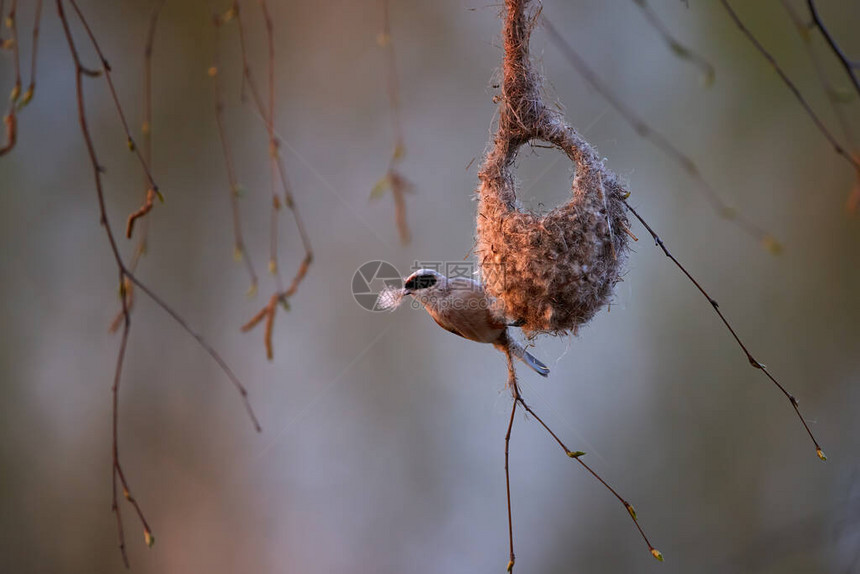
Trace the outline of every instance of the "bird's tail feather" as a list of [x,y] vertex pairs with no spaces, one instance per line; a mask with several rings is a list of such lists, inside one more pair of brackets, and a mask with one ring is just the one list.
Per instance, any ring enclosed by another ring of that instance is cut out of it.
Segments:
[[511,340],[510,347],[512,354],[533,370],[538,374],[544,377],[548,376],[550,369],[543,363],[527,351],[519,344]]

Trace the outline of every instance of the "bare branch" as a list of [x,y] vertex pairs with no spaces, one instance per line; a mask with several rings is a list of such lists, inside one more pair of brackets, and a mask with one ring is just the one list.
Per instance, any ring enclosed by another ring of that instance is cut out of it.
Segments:
[[[272,223],[270,269],[275,278],[276,288],[268,303],[249,321],[240,329],[247,333],[265,318],[266,324],[264,335],[264,342],[268,359],[272,360],[274,356],[272,338],[275,317],[279,305],[289,310],[289,300],[295,293],[306,275],[313,260],[313,254],[308,233],[289,185],[285,164],[279,151],[280,143],[275,130],[274,50],[273,31],[273,22],[265,0],[259,0],[266,30],[268,53],[268,108],[264,103],[251,72],[246,45],[243,23],[237,0],[233,5],[236,20],[239,27],[243,66],[243,95],[246,85],[252,96],[252,105],[257,114],[264,123],[268,134],[270,164],[272,171]],[[305,254],[288,287],[284,288],[277,264],[277,217],[280,206],[280,200],[275,189],[276,179],[279,183],[285,203],[292,214]]]
[[815,447],[817,456],[824,462],[827,458],[819,445],[805,419],[800,412],[797,399],[791,394],[786,389],[770,372],[765,365],[755,359],[722,312],[717,301],[710,296],[700,284],[687,270],[669,251],[662,240],[636,210],[625,202],[627,209],[635,216],[651,235],[656,244],[663,252],[682,272],[708,301],[745,355],[750,365],[754,368],[762,371],[765,375],[778,389],[788,399]]
[[221,143],[228,182],[228,189],[231,206],[234,241],[234,258],[243,261],[250,280],[249,295],[255,295],[258,285],[258,280],[250,254],[245,245],[241,225],[239,200],[240,196],[240,187],[235,170],[232,150],[226,132],[226,128],[224,124],[224,111],[223,92],[220,79],[220,29],[222,25],[235,17],[235,9],[231,8],[227,13],[213,17],[215,33],[213,52],[213,64],[209,71],[209,75],[212,79],[216,122]]
[[[101,70],[105,77],[120,120],[127,139],[126,144],[130,151],[135,153],[143,170],[148,183],[148,187],[159,199],[163,201],[159,188],[153,178],[149,165],[146,161],[131,134],[128,122],[122,109],[116,89],[111,76],[111,68],[98,43],[86,19],[77,4],[76,0],[68,0],[75,12],[100,60]],[[135,219],[129,219],[129,226],[128,235],[131,236]],[[93,71],[83,72],[89,75],[93,75]],[[150,210],[145,210],[144,214]]]
[[[260,426],[247,398],[247,391],[226,363],[201,335],[192,329],[178,314],[150,289],[139,281],[123,260],[107,212],[102,177],[104,169],[98,161],[94,143],[87,119],[83,87],[84,78],[92,76],[83,65],[64,9],[64,0],[56,0],[57,10],[75,67],[77,112],[80,127],[92,168],[99,209],[100,222],[104,229],[117,268],[122,309],[122,333],[112,388],[113,405],[112,416],[112,508],[116,516],[120,552],[125,565],[129,566],[118,496],[118,484],[122,489],[123,495],[134,509],[143,527],[145,543],[150,547],[154,542],[152,531],[139,504],[132,493],[121,464],[119,452],[119,393],[125,356],[131,327],[131,316],[126,291],[128,284],[133,284],[146,294],[201,345],[225,373],[237,389],[254,426],[259,432]],[[103,62],[104,70],[121,117],[125,120],[109,78],[106,60],[97,47],[99,55]],[[66,0],[75,8],[94,45],[97,45],[81,13],[76,8],[73,0]]]
[[816,5],[814,0],[807,0],[807,4],[814,24],[819,30],[824,37],[831,50],[836,56],[844,70],[851,80],[857,94],[860,95],[860,82],[856,70],[858,66],[850,61],[833,37],[822,21],[818,13]]
[[[10,29],[11,36],[9,40],[3,41],[2,46],[11,49],[13,56],[14,83],[10,96],[9,112],[3,118],[6,135],[6,143],[0,147],[0,158],[13,150],[17,142],[17,120],[16,116],[17,104],[21,91],[20,55],[16,12],[17,6],[17,0],[12,0],[9,13],[5,18],[6,27]],[[0,10],[0,17],[2,17],[2,10]]]
[[860,164],[838,141],[815,112],[796,86],[775,59],[744,24],[727,0],[719,0],[735,24],[748,40],[768,62],[804,109],[807,114],[821,133],[833,147],[835,152],[853,166],[856,171],[860,173]]
[[397,71],[395,49],[391,33],[389,0],[382,0],[383,14],[383,31],[378,37],[378,44],[386,50],[387,56],[387,88],[391,113],[394,139],[395,143],[386,174],[375,185],[371,191],[370,198],[375,199],[382,196],[384,192],[390,189],[395,203],[395,219],[402,244],[408,244],[411,240],[411,233],[408,223],[405,196],[412,189],[412,185],[397,169],[405,155],[405,139],[403,134],[400,111],[399,82]]
[[715,77],[715,73],[714,68],[707,59],[690,48],[679,42],[672,34],[666,25],[659,17],[647,0],[633,0],[641,9],[646,19],[652,27],[656,30],[673,54],[679,58],[687,61],[699,68],[702,74],[702,81],[705,86],[709,86],[713,84]]

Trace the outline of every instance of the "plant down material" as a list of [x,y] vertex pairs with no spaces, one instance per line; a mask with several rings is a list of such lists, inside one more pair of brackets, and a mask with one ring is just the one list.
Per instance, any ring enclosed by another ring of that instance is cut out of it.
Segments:
[[[503,35],[505,46],[501,106],[497,131],[479,174],[477,229],[477,252],[487,291],[499,301],[499,313],[518,323],[529,336],[543,333],[562,334],[575,329],[590,320],[611,298],[614,286],[621,278],[627,245],[627,222],[624,199],[629,195],[613,172],[608,170],[596,152],[559,113],[545,105],[541,96],[540,76],[532,70],[528,48],[530,34],[538,15],[527,15],[524,6],[527,2],[507,2],[514,14],[506,20]],[[575,166],[571,200],[543,215],[524,211],[518,202],[512,168],[520,147],[534,140],[545,141],[564,152]]]

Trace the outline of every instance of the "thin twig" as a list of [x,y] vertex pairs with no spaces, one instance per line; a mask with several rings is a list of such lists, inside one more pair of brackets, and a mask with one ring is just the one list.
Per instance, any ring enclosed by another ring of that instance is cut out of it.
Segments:
[[703,76],[702,81],[705,86],[709,86],[713,84],[715,76],[715,72],[714,68],[707,59],[690,48],[679,42],[671,33],[666,25],[646,0],[633,0],[641,9],[646,19],[676,56],[689,62],[699,68]]
[[582,77],[603,97],[634,130],[639,136],[649,141],[669,156],[697,183],[697,187],[703,194],[713,212],[720,217],[733,223],[746,234],[754,238],[774,255],[782,250],[781,243],[772,235],[722,199],[719,194],[704,177],[695,162],[677,147],[664,135],[653,128],[616,96],[558,31],[548,18],[543,17],[542,22],[552,43],[560,50],[565,58]]
[[807,4],[814,24],[819,30],[824,37],[828,45],[838,59],[841,65],[851,80],[858,95],[860,95],[860,81],[856,72],[858,65],[850,61],[830,33],[828,29],[823,23],[818,13],[814,0],[807,0]]
[[[152,57],[156,31],[160,14],[166,0],[158,0],[151,11],[144,48],[143,99],[143,115],[141,127],[141,150],[145,163],[152,169]],[[146,253],[148,245],[149,217],[141,220],[141,232],[132,262],[131,269],[135,270],[139,259]],[[146,178],[144,184],[144,204],[152,204],[153,198],[153,192]]]
[[541,426],[563,450],[568,457],[576,461],[586,470],[618,500],[624,506],[640,535],[648,547],[651,554],[659,561],[663,561],[663,554],[652,545],[640,524],[634,506],[624,498],[604,479],[592,468],[581,459],[586,453],[582,451],[573,451],[568,448],[557,435],[525,401],[518,387],[513,361],[510,350],[506,348],[505,352],[507,360],[508,374],[508,387],[512,394],[513,406],[506,436],[505,461],[506,477],[508,485],[508,511],[511,560],[508,567],[509,572],[512,568],[514,563],[513,544],[513,531],[511,517],[511,508],[508,469],[508,446],[516,408],[518,404],[541,425]]
[[[810,34],[810,27],[815,25],[804,21],[788,0],[781,0],[782,5],[795,25],[812,62],[816,75],[826,94],[851,154],[857,159],[860,155],[860,151],[850,123],[843,108],[844,104],[838,96],[837,91],[828,78],[820,57],[812,44]],[[849,195],[846,205],[847,211],[854,213],[860,203],[860,170],[855,175],[854,187]]]
[[18,34],[17,17],[17,0],[12,0],[9,13],[6,17],[5,24],[10,30],[11,34],[11,47],[13,54],[15,79],[10,99],[13,104],[16,103],[20,95],[22,84],[20,65],[20,50]]
[[633,506],[625,499],[604,479],[599,474],[583,461],[581,457],[586,454],[582,451],[571,451],[536,413],[520,397],[518,400],[523,407],[551,436],[565,452],[568,457],[575,460],[602,484],[605,488],[609,490],[614,497],[620,501],[627,511],[630,517],[633,521],[638,531],[648,547],[651,554],[659,561],[663,561],[662,553],[651,544],[638,520],[638,516]]
[[[270,165],[274,166],[272,185],[274,185],[276,176],[280,184],[285,204],[291,211],[305,254],[289,285],[284,289],[276,262],[274,259],[270,261],[270,268],[275,276],[276,290],[264,307],[241,328],[242,332],[248,332],[265,319],[264,343],[268,360],[272,360],[274,356],[272,337],[275,316],[279,305],[289,310],[289,299],[294,295],[307,273],[313,260],[313,254],[308,233],[291,191],[284,161],[279,152],[280,142],[275,131],[274,122],[274,109],[275,95],[273,23],[265,0],[259,0],[260,5],[266,28],[268,52],[268,88],[269,106],[265,105],[252,75],[248,57],[244,28],[238,1],[234,1],[235,18],[239,28],[243,67],[243,95],[246,88],[251,92],[253,108],[260,119],[264,122],[269,139]],[[273,228],[280,202],[273,186]],[[273,241],[277,240],[273,230]],[[271,261],[275,261],[273,269]],[[276,249],[271,252],[276,255]]]
[[[5,26],[10,29],[11,38],[3,42],[3,46],[11,49],[13,56],[14,83],[9,99],[9,111],[3,118],[6,134],[6,142],[0,149],[0,157],[10,152],[15,146],[17,142],[17,121],[16,112],[22,84],[20,70],[20,55],[16,16],[17,0],[12,0],[9,13],[5,18]],[[0,17],[2,17],[2,10],[0,10]]]
[[851,128],[840,101],[836,89],[828,78],[821,60],[811,41],[810,31],[810,23],[805,21],[792,6],[789,0],[781,0],[781,4],[794,24],[811,59],[816,75],[826,94],[847,143],[852,151],[858,149]]
[[[260,426],[247,399],[247,391],[219,354],[170,307],[150,289],[138,280],[123,260],[107,212],[102,177],[104,169],[98,161],[94,143],[87,120],[83,86],[84,77],[93,77],[92,71],[82,64],[63,5],[64,0],[56,0],[57,10],[75,67],[77,113],[80,127],[92,168],[99,210],[100,224],[104,227],[108,242],[117,268],[122,306],[122,333],[112,385],[112,509],[116,516],[118,543],[124,564],[129,567],[124,531],[118,497],[118,483],[122,489],[123,495],[134,509],[143,527],[145,543],[150,547],[154,542],[152,531],[139,504],[133,496],[120,461],[119,450],[119,391],[131,325],[131,315],[125,291],[127,284],[132,283],[145,293],[203,347],[225,373],[238,390],[255,429],[259,432]],[[99,51],[103,64],[107,68],[106,61]],[[75,0],[67,0],[74,6]],[[83,23],[83,16],[77,11]],[[90,33],[90,37],[95,45],[95,41]]]
[[852,165],[856,171],[860,173],[860,164],[838,141],[815,112],[797,87],[774,58],[764,47],[742,21],[727,0],[719,0],[735,24],[748,40],[768,62],[804,109],[819,131],[828,141],[837,153]]
[[786,389],[770,372],[765,365],[755,359],[722,312],[717,301],[710,296],[701,285],[669,251],[659,236],[633,207],[625,203],[626,208],[633,214],[651,235],[656,244],[663,252],[682,272],[693,284],[700,293],[706,298],[743,352],[752,367],[762,371],[765,375],[782,393],[788,399],[815,447],[817,456],[823,461],[827,459],[806,421],[800,412],[797,399],[791,394]]
[[208,342],[203,335],[192,328],[180,315],[149,287],[144,284],[132,273],[126,270],[124,275],[164,311],[188,334],[197,341],[201,348],[209,355],[231,382],[242,399],[243,405],[256,431],[261,432],[262,428],[251,406],[247,389],[238,377],[221,356]]
[[[56,0],[57,9],[75,66],[77,108],[80,127],[83,135],[93,170],[97,193],[101,224],[105,228],[109,244],[119,271],[119,282],[121,291],[125,283],[125,268],[107,215],[101,177],[104,169],[98,162],[93,141],[89,131],[85,110],[83,86],[84,72],[63,7],[63,0]],[[131,326],[129,310],[125,302],[125,295],[121,292],[121,298],[123,309],[123,329],[112,386],[113,405],[112,418],[112,509],[116,517],[120,551],[125,567],[130,567],[125,544],[125,538],[117,492],[117,477],[122,480],[123,494],[128,493],[125,498],[134,498],[121,470],[118,441],[118,397],[125,354]],[[152,539],[151,531],[140,507],[136,503],[134,507],[144,528],[144,535],[147,542]]]
[[[141,152],[146,164],[152,169],[152,57],[155,35],[159,17],[166,0],[158,0],[151,12],[144,46],[143,79],[143,116],[141,126]],[[132,272],[136,271],[139,263],[148,250],[149,218],[144,217],[153,207],[155,195],[145,172],[144,175],[144,193],[142,206],[130,215],[127,221],[126,235],[130,238],[133,224],[138,218],[142,218],[136,244],[129,267]],[[130,311],[134,308],[135,299],[134,284],[126,279],[124,287],[126,298],[125,304]],[[114,318],[109,328],[110,333],[117,331],[123,320],[123,314],[121,309]]]
[[40,30],[42,7],[42,0],[36,0],[36,4],[34,22],[32,34],[32,41],[30,71],[30,79],[28,88],[23,95],[18,105],[20,109],[27,105],[32,99],[34,95],[37,69],[37,59]]
[[270,17],[265,0],[258,0],[263,16],[266,33],[267,55],[267,68],[268,104],[266,108],[266,127],[269,139],[270,186],[272,199],[269,270],[274,275],[276,286],[279,291],[283,290],[278,261],[278,217],[281,206],[281,202],[276,189],[277,181],[277,171],[278,143],[274,134],[275,110],[275,98],[274,69],[275,61],[273,23]]
[[[68,0],[75,12],[100,60],[101,68],[106,80],[119,117],[127,139],[126,143],[130,151],[135,153],[143,170],[152,194],[156,196],[163,201],[163,197],[153,177],[149,166],[131,134],[128,122],[122,109],[117,92],[111,76],[111,68],[98,43],[86,19],[77,4],[76,0]],[[137,219],[150,211],[152,206],[150,198],[148,206],[146,199],[144,205],[129,217],[126,235],[131,238],[134,225]]]
[[395,48],[391,34],[390,15],[390,0],[382,0],[383,16],[383,30],[378,39],[379,45],[385,49],[387,56],[387,89],[391,113],[393,133],[395,143],[385,176],[376,183],[371,192],[371,200],[380,197],[386,190],[390,189],[394,200],[395,208],[395,219],[402,244],[408,244],[411,240],[411,233],[408,223],[405,196],[412,189],[412,185],[397,169],[405,155],[405,140],[402,127],[400,108],[399,87],[399,79],[397,71]]
[[512,573],[514,568],[515,560],[513,537],[512,507],[511,498],[509,463],[509,452],[510,440],[517,407],[520,401],[520,397],[513,358],[510,348],[507,345],[504,349],[506,358],[508,371],[508,386],[512,394],[513,398],[510,417],[505,436],[505,459],[504,463],[506,483],[507,513],[508,517],[509,543],[509,561],[507,567],[507,572]]
[[213,54],[213,64],[208,73],[212,77],[216,122],[221,143],[228,182],[228,188],[232,214],[234,241],[234,258],[243,261],[250,280],[248,294],[252,296],[257,292],[258,280],[250,254],[245,245],[241,226],[240,209],[239,201],[241,188],[238,182],[234,165],[233,154],[228,140],[224,123],[224,110],[223,93],[220,80],[220,31],[221,25],[233,19],[236,13],[234,8],[230,8],[226,13],[214,16],[213,20],[215,31]]

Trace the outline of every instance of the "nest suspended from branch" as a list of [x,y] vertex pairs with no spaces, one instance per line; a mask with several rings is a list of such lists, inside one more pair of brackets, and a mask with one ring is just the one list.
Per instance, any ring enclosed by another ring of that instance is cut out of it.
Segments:
[[[560,114],[545,105],[540,95],[541,77],[533,70],[529,57],[529,37],[540,13],[526,14],[527,0],[506,0],[507,17],[503,28],[504,50],[502,94],[498,128],[479,174],[480,178],[476,249],[487,291],[498,300],[500,313],[518,323],[529,336],[543,333],[564,334],[587,322],[610,300],[614,285],[620,280],[627,247],[627,222],[624,201],[629,194],[592,148]],[[517,198],[512,166],[520,147],[535,139],[547,142],[564,152],[575,166],[571,200],[542,216],[522,210]]]

